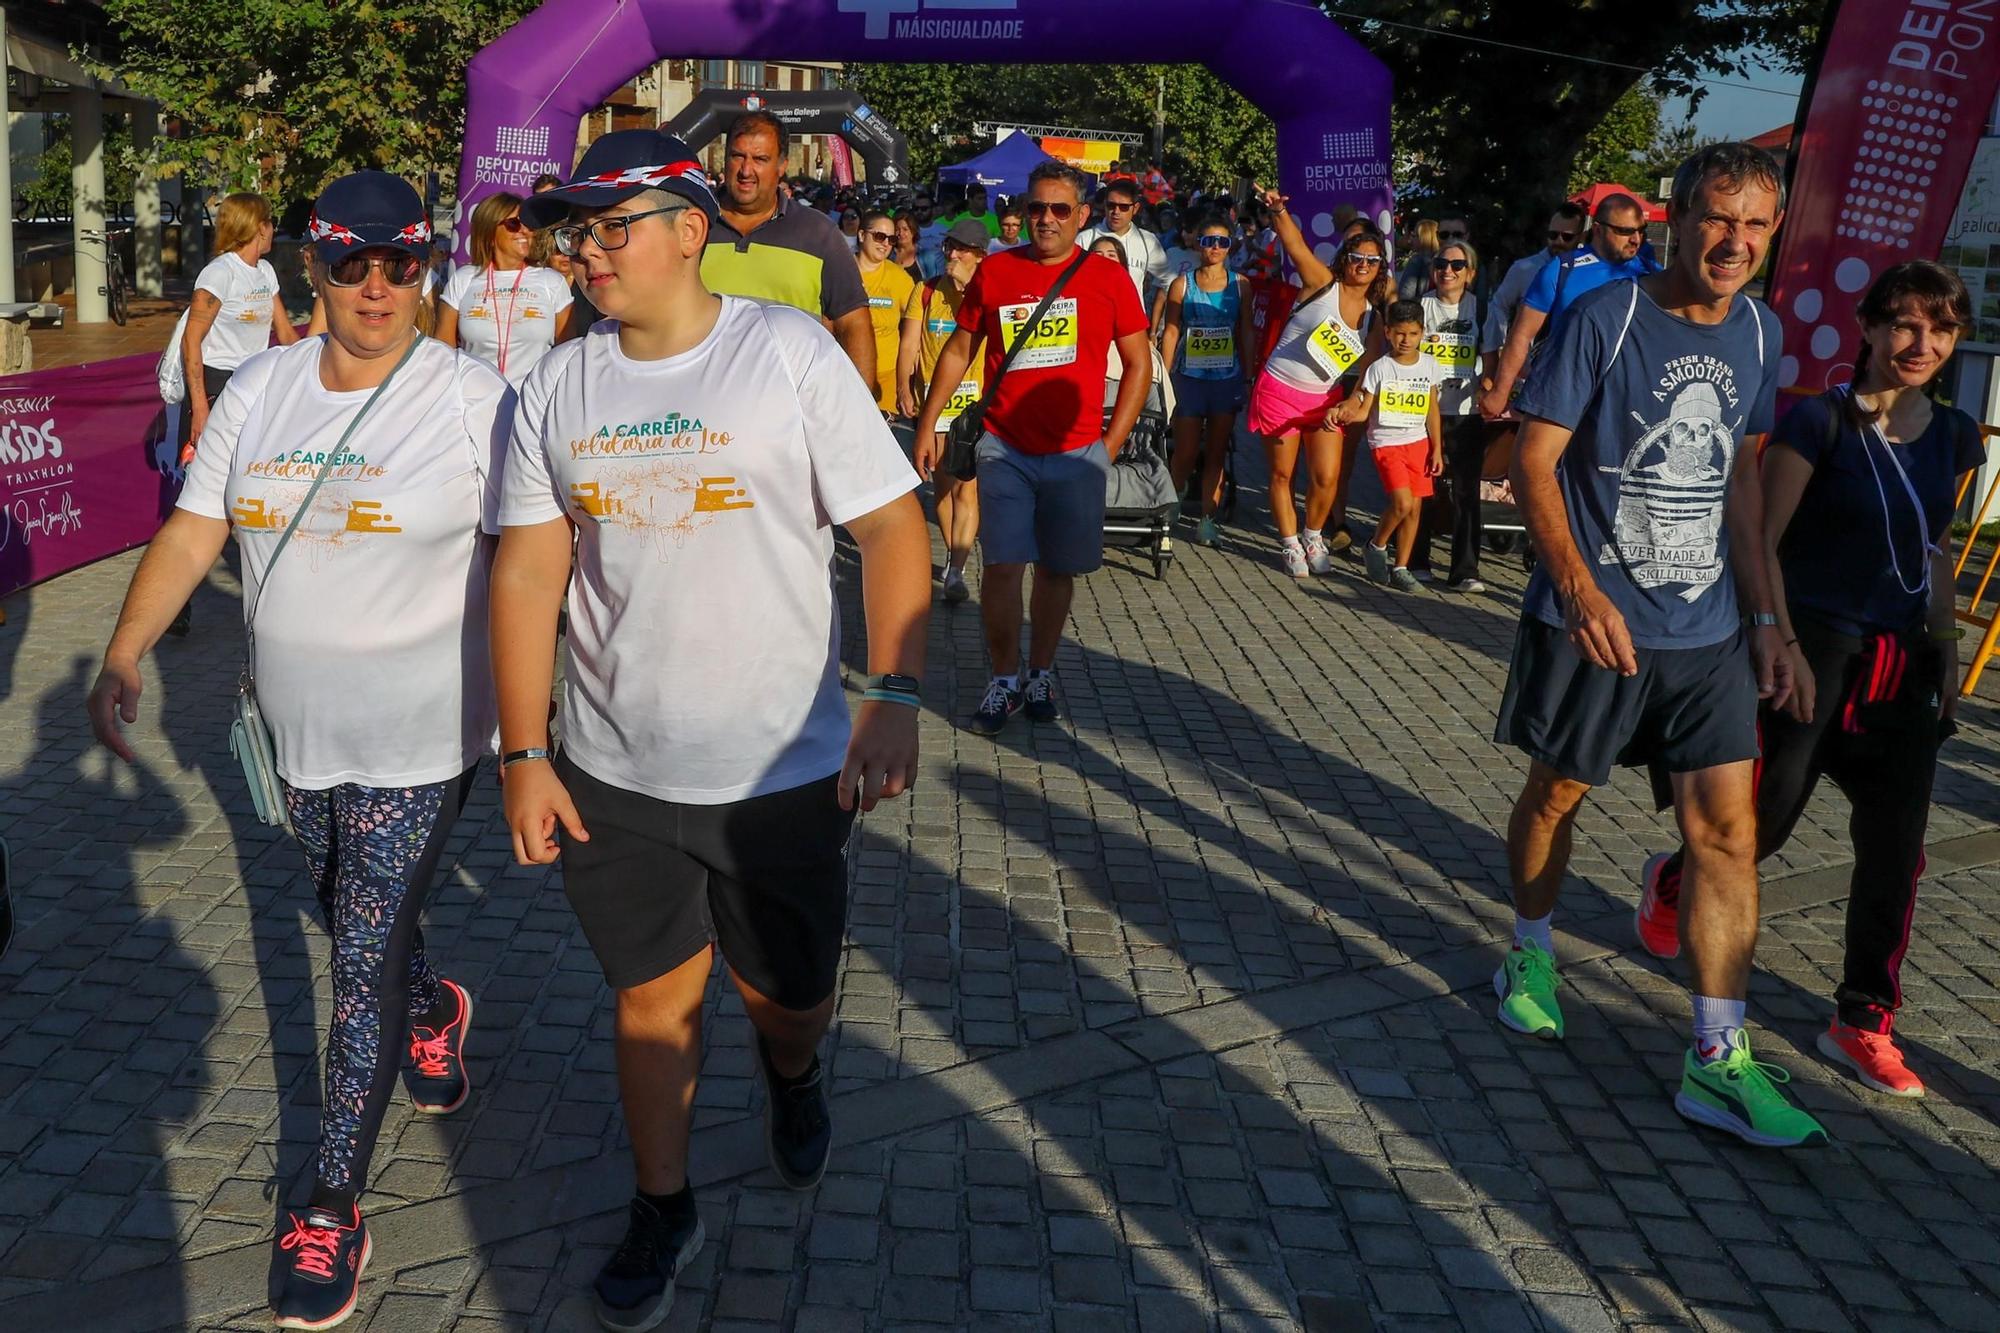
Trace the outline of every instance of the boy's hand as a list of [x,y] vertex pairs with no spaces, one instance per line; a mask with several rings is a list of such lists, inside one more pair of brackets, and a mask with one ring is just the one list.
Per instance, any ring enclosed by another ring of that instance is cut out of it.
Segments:
[[1443,459],[1441,447],[1434,443],[1431,447],[1428,458],[1426,468],[1427,475],[1434,477],[1441,475],[1443,470]]

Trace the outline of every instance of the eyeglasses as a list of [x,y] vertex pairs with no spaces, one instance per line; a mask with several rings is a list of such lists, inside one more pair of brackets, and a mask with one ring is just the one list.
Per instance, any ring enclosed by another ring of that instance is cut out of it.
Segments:
[[1130,212],[1136,209],[1136,202],[1123,202],[1115,200],[1107,200],[1104,206],[1107,212]]
[[686,211],[691,205],[677,205],[635,213],[603,217],[586,224],[570,224],[554,228],[552,234],[556,249],[561,255],[576,257],[586,234],[603,251],[614,251],[628,244],[630,224],[644,218],[669,215]]
[[1451,259],[1440,257],[1433,260],[1433,270],[1458,272],[1466,269],[1470,266],[1465,259]]
[[1601,221],[1597,224],[1602,228],[1623,239],[1630,239],[1642,235],[1644,231],[1644,225],[1632,226],[1621,226]]
[[1233,242],[1229,236],[1201,236],[1199,243],[1202,249],[1228,249]]
[[498,225],[510,233],[516,234],[529,229],[522,219],[517,215],[502,220]]
[[1574,231],[1567,231],[1551,229],[1546,232],[1546,240],[1568,243],[1575,241],[1578,233]]
[[886,244],[893,244],[896,238],[893,232],[871,231],[859,233],[865,238]]
[[379,268],[388,284],[402,289],[414,286],[420,281],[424,266],[421,257],[400,252],[385,254],[377,252],[351,254],[333,262],[327,267],[327,278],[332,285],[345,288],[359,287],[367,281],[371,270]]
[[1049,216],[1058,221],[1068,220],[1075,213],[1077,205],[1065,202],[1030,201],[1026,206],[1028,216],[1033,219]]

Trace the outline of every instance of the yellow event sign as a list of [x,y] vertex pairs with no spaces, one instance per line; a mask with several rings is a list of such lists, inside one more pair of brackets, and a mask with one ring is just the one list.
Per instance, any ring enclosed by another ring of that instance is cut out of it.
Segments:
[[1048,137],[1039,141],[1043,150],[1051,156],[1083,171],[1100,176],[1112,170],[1123,155],[1123,146],[1116,142],[1072,138]]

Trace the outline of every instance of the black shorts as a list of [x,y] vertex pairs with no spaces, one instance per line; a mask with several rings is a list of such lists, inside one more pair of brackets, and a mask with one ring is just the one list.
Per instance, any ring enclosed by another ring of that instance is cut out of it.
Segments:
[[847,890],[846,848],[854,813],[839,808],[835,775],[786,790],[715,806],[672,803],[600,782],[559,753],[554,765],[591,837],[588,842],[564,841],[562,855],[566,893],[609,983],[616,989],[634,988],[669,973],[715,941],[731,967],[761,994],[788,1009],[809,1010],[832,995],[844,937]]
[[1596,786],[1608,781],[1613,765],[1653,767],[1656,799],[1662,792],[1656,775],[1692,772],[1758,757],[1758,696],[1746,638],[1739,632],[1721,643],[1690,649],[1636,649],[1639,673],[1629,678],[1588,663],[1575,651],[1565,630],[1526,615],[1521,620],[1494,736],[1497,743],[1514,745],[1569,780]]

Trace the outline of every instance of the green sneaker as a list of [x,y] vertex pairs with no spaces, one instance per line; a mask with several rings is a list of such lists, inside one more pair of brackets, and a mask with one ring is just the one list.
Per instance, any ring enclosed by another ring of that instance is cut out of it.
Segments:
[[1515,1031],[1534,1036],[1560,1039],[1563,1034],[1563,1017],[1554,995],[1559,979],[1554,956],[1532,941],[1520,941],[1513,948],[1494,977],[1494,988],[1500,1000],[1498,1015],[1501,1022]]
[[1684,1058],[1683,1080],[1674,1104],[1679,1114],[1692,1121],[1726,1131],[1755,1146],[1790,1147],[1827,1142],[1827,1133],[1813,1117],[1789,1103],[1776,1085],[1791,1080],[1787,1070],[1757,1061],[1751,1055],[1746,1035],[1739,1033],[1729,1054],[1704,1064],[1691,1049]]

